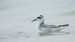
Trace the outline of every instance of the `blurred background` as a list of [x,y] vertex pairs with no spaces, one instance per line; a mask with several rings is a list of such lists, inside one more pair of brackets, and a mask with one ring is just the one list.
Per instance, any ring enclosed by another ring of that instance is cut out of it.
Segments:
[[[4,41],[8,42],[12,42],[12,40],[15,42],[22,42],[20,41],[27,42],[43,42],[43,39],[45,42],[49,41],[48,42],[52,41],[53,42],[73,42],[71,41],[75,42],[74,38],[75,40],[75,0],[0,0],[0,42],[6,42]],[[64,30],[71,33],[70,35],[55,36],[42,37],[42,38],[35,36],[39,34],[37,34],[38,26],[38,22],[31,23],[32,20],[36,18],[36,17],[40,15],[41,13],[44,17],[45,23],[48,24],[57,24],[55,25],[64,24],[70,24],[70,26],[65,28]],[[32,37],[30,39],[26,39],[25,41],[25,37]],[[18,38],[19,39],[17,39],[14,38]],[[16,39],[15,40],[14,40],[12,39]],[[45,39],[46,38],[48,39]]]
[[[26,14],[29,15],[30,13],[36,15],[36,14],[49,14],[49,15],[52,14],[52,15],[55,15],[55,14],[65,14],[66,15],[66,14],[69,14],[70,15],[70,13],[72,13],[72,16],[74,12],[75,8],[74,8],[75,7],[75,1],[74,0],[0,0],[0,11],[3,12],[5,11],[6,12],[10,13],[8,15],[26,15]],[[17,14],[10,14],[12,12],[12,13],[15,13],[16,12]],[[0,16],[4,14],[1,13]],[[22,14],[20,14],[21,12]],[[7,15],[6,13],[5,15]],[[9,11],[11,11],[9,12]],[[8,11],[7,11],[8,10]]]

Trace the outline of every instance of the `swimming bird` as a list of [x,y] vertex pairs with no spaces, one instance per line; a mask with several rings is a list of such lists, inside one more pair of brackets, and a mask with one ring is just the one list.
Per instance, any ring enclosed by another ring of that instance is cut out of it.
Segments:
[[47,32],[51,32],[53,28],[58,28],[62,27],[69,26],[69,24],[57,25],[48,25],[44,23],[44,19],[43,15],[41,15],[39,16],[30,22],[39,21],[40,22],[39,26],[38,26],[40,31]]

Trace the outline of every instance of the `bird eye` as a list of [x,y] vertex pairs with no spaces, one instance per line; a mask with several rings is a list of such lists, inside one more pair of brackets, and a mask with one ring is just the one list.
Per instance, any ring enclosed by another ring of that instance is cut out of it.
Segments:
[[41,17],[36,17],[39,19],[41,19]]

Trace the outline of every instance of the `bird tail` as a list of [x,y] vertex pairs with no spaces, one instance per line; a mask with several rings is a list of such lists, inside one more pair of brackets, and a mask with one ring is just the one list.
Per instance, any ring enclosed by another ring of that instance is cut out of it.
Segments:
[[69,24],[65,24],[63,25],[59,25],[59,27],[62,27],[69,26]]

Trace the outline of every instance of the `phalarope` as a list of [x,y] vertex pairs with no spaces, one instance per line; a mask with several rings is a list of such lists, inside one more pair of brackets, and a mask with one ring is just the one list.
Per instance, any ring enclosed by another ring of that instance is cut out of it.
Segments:
[[44,23],[44,19],[43,15],[38,16],[36,19],[35,19],[30,22],[33,22],[39,20],[40,22],[39,26],[39,30],[42,31],[51,32],[53,28],[58,28],[62,27],[69,26],[69,24],[59,25],[48,25]]

